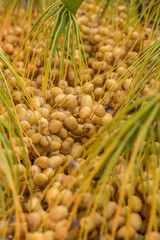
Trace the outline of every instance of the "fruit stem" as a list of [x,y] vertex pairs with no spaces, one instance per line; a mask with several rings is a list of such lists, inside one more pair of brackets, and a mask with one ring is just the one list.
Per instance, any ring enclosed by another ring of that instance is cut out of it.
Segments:
[[66,6],[67,6],[69,10],[75,14],[76,14],[77,11],[80,6],[84,0],[62,0]]

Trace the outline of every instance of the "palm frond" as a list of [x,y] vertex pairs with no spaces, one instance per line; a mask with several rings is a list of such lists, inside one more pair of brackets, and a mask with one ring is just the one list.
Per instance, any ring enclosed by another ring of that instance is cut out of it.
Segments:
[[[38,56],[44,56],[44,64],[45,74],[43,84],[42,83],[43,94],[46,92],[48,79],[53,79],[54,82],[55,75],[51,73],[53,62],[55,62],[54,67],[56,67],[56,59],[60,59],[60,79],[66,79],[66,72],[68,65],[68,59],[72,60],[72,64],[75,74],[78,72],[79,77],[81,80],[82,70],[83,68],[85,73],[86,60],[84,48],[80,46],[83,45],[81,36],[79,28],[74,14],[67,8],[65,4],[59,2],[51,5],[41,16],[35,23],[23,44],[20,50],[21,52],[27,41],[31,39],[29,46],[28,44],[26,59],[26,66],[30,62],[32,63],[35,57],[36,50],[41,44],[44,46],[44,50]],[[79,52],[80,59],[78,65],[75,59],[75,45]],[[31,51],[34,45],[35,52],[31,57]],[[80,71],[78,71],[79,65],[81,66]],[[63,63],[65,58],[66,63],[67,64]],[[24,52],[26,51],[24,47]],[[75,82],[76,85],[76,79]]]
[[42,0],[37,1],[37,0],[36,1],[30,0],[26,1],[22,0],[16,0],[12,1],[12,3],[8,0],[2,0],[1,5],[2,9],[4,9],[3,13],[5,17],[9,14],[12,15],[15,11],[19,11],[19,10],[22,6],[26,8],[26,11],[31,12],[36,8],[36,9],[38,13],[42,13],[42,10],[43,12],[45,5],[46,7],[46,1]]
[[[103,217],[103,222],[101,226],[101,232],[102,236],[106,236],[107,234],[114,239],[115,235],[117,234],[118,218],[120,216],[122,207],[126,205],[126,201],[130,202],[130,210],[132,206],[132,197],[137,190],[144,194],[144,202],[145,200],[145,194],[153,194],[151,209],[153,208],[152,216],[150,217],[146,234],[149,233],[154,226],[153,216],[155,216],[160,210],[158,205],[156,205],[156,194],[158,190],[159,183],[158,170],[156,173],[156,168],[159,169],[159,163],[156,159],[159,159],[160,155],[159,148],[156,147],[156,141],[159,141],[160,109],[160,93],[155,91],[141,98],[135,103],[126,108],[124,121],[117,126],[114,123],[107,125],[98,132],[95,137],[95,142],[88,152],[88,157],[82,164],[80,167],[83,171],[83,178],[80,178],[82,171],[76,170],[73,176],[76,176],[75,185],[78,177],[80,186],[79,190],[71,201],[70,205],[73,205],[72,210],[72,214],[77,212],[79,206],[82,200],[83,194],[86,192],[92,192],[92,197],[86,211],[90,219],[92,219],[95,212],[99,210],[99,207],[103,209],[101,212]],[[115,216],[113,219],[113,228],[111,228],[111,235],[107,231],[108,222],[105,215],[108,201],[113,201],[117,202],[117,208]],[[149,179],[148,175],[148,171],[153,174],[153,185],[155,186],[153,192],[151,188],[147,189]],[[89,233],[86,226],[84,225],[81,230],[81,238],[86,240]],[[112,189],[116,189],[118,197],[117,199],[110,191],[106,192],[106,186],[108,186]],[[130,227],[130,211],[127,216],[127,226]],[[135,109],[135,107],[139,107],[139,110],[133,114],[129,113]],[[155,156],[155,162],[154,160],[148,160],[148,157],[153,155]],[[146,185],[143,190],[141,190],[144,180]],[[98,181],[96,183],[96,176],[99,175]],[[130,186],[129,190],[125,190],[127,186]]]
[[[19,240],[20,236],[20,231],[21,225],[25,223],[25,220],[23,214],[23,210],[20,202],[20,196],[23,195],[24,189],[28,188],[32,193],[32,185],[31,174],[29,168],[29,164],[28,151],[25,146],[23,135],[19,126],[19,122],[14,102],[12,96],[12,88],[8,81],[13,77],[18,81],[14,83],[18,90],[22,93],[18,86],[24,88],[22,80],[13,67],[9,61],[4,55],[0,53],[0,58],[4,65],[5,64],[11,73],[10,77],[1,66],[0,68],[0,104],[1,108],[0,115],[0,166],[0,183],[1,185],[0,190],[1,202],[0,213],[2,219],[1,224],[4,228],[3,237],[7,236],[9,231],[14,232],[15,230],[15,235]],[[25,225],[23,230],[26,238],[27,238],[27,229]],[[12,223],[12,218],[15,219],[15,223]]]
[[126,107],[127,106],[142,93],[143,93],[143,90],[149,83],[151,79],[154,80],[151,89],[157,88],[159,81],[160,77],[159,73],[160,67],[159,63],[160,53],[159,51],[160,47],[160,41],[156,41],[155,43],[138,53],[137,56],[139,57],[137,61],[132,65],[131,66],[131,70],[125,72],[125,74],[121,76],[121,78],[117,81],[119,86],[125,86],[125,82],[127,82],[127,78],[131,80],[129,89],[128,90],[126,99],[124,98],[122,103],[121,101],[121,109]]
[[13,0],[12,2],[8,0],[2,0],[0,4],[2,10],[0,18],[1,33],[0,34],[0,40],[2,40],[3,34],[7,32],[9,28],[9,27],[13,25],[13,19],[17,21],[21,19],[22,22],[23,20],[23,26],[28,26],[26,30],[27,32],[31,29],[32,23],[32,22],[35,18],[35,16],[42,14],[44,10],[48,7],[51,1],[37,0],[26,0],[28,1],[20,0]]
[[135,18],[140,19],[142,25],[144,23],[148,25],[149,24],[154,22],[156,14],[158,15],[158,16],[156,21],[159,26],[159,18],[160,14],[159,7],[159,1],[149,1],[148,4],[146,0],[128,1],[127,2],[118,0],[114,1],[109,1],[103,0],[100,4],[97,0],[96,3],[97,4],[98,4],[100,9],[99,11],[101,16],[104,16],[108,10],[110,11],[112,16],[113,16],[112,20],[114,21],[116,15],[117,16],[118,11],[119,12],[123,12],[126,10],[128,14],[127,18],[131,18],[130,19],[134,17],[134,19],[135,21]]
[[[111,94],[116,94],[117,90],[121,97],[114,100],[115,104],[112,105],[112,100],[111,105],[114,110],[118,111],[119,107],[121,109],[126,107],[130,105],[130,103],[139,97],[147,92],[151,89],[155,89],[159,86],[160,76],[159,72],[160,68],[159,62],[160,56],[159,48],[160,49],[160,40],[155,38],[152,42],[148,47],[144,47],[143,49],[138,51],[134,49],[135,45],[132,46],[129,50],[127,49],[128,39],[121,45],[117,43],[113,47],[113,52],[117,45],[122,52],[128,51],[124,58],[119,56],[113,57],[112,62],[112,67],[110,70],[104,71],[105,72],[99,76],[105,78],[104,88],[108,90],[104,95],[104,96],[100,101],[105,103],[106,100],[110,98]],[[116,81],[114,79],[115,85],[114,83],[111,88],[108,84],[108,81],[112,81],[110,80],[112,74],[118,73],[122,66],[123,71],[120,75]],[[119,58],[123,59],[120,64],[117,63]],[[93,84],[99,77],[98,75],[93,81]],[[134,53],[134,56],[130,57],[130,53]],[[104,62],[105,60],[105,52],[104,54]],[[109,64],[111,62],[106,60]],[[117,119],[120,117],[117,115]],[[123,68],[124,64],[126,66]]]

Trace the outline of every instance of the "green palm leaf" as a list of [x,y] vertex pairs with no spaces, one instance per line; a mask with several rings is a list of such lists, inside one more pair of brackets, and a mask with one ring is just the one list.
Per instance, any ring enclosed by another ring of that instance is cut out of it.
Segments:
[[[96,135],[94,144],[88,152],[88,157],[82,164],[80,167],[83,171],[83,178],[80,178],[82,172],[77,171],[74,173],[76,177],[75,184],[77,184],[77,178],[80,179],[80,186],[79,190],[71,201],[70,205],[73,204],[72,213],[76,212],[82,200],[83,193],[92,191],[92,199],[86,211],[88,215],[92,218],[96,210],[98,210],[99,202],[103,201],[105,205],[103,207],[104,211],[108,201],[112,201],[112,195],[105,195],[106,191],[106,184],[114,187],[116,181],[119,196],[118,201],[118,206],[113,225],[112,232],[113,240],[117,229],[117,218],[120,214],[121,209],[124,205],[125,191],[125,185],[129,182],[131,187],[128,193],[128,201],[131,201],[133,195],[137,184],[143,184],[144,179],[147,184],[149,180],[147,173],[144,177],[144,172],[150,171],[156,177],[153,178],[154,190],[148,188],[149,193],[154,195],[151,207],[153,211],[149,221],[148,232],[150,232],[153,226],[152,218],[158,213],[156,212],[160,210],[156,204],[156,192],[159,185],[159,179],[156,170],[153,166],[156,164],[156,168],[160,167],[160,162],[148,162],[148,156],[153,154],[159,158],[160,154],[159,149],[155,147],[155,140],[159,138],[160,114],[160,96],[159,92],[154,92],[143,97],[135,103],[130,105],[130,107],[125,109],[125,116],[126,120],[116,126],[113,122],[109,125],[101,129]],[[123,177],[121,180],[115,170],[118,163],[125,166],[125,171],[123,171]],[[100,178],[95,187],[91,188],[94,183],[94,176],[100,173]],[[139,106],[140,109],[135,113],[128,116],[131,110],[135,109],[135,106]],[[85,226],[81,228],[84,235],[83,239],[87,239],[88,232],[86,233]],[[104,221],[102,228],[108,224],[104,214]],[[151,170],[148,170],[148,164],[153,164]],[[130,213],[128,213],[127,219],[128,225]],[[146,194],[146,188],[144,188],[143,193]],[[139,177],[140,181],[136,182]],[[125,161],[120,161],[121,158]]]
[[[34,60],[35,54],[33,54],[32,58],[30,52],[34,45],[35,50],[39,47],[40,43],[43,44],[46,42],[44,49],[40,56],[44,54],[44,60],[45,76],[44,80],[42,84],[43,94],[45,94],[47,89],[47,85],[48,79],[53,79],[54,82],[54,77],[51,73],[51,67],[53,60],[57,58],[61,54],[60,61],[60,79],[64,79],[66,74],[65,73],[65,69],[67,69],[67,64],[68,60],[67,59],[71,59],[74,68],[74,72],[78,72],[79,65],[81,66],[79,74],[79,78],[81,78],[82,70],[83,68],[85,72],[85,66],[87,65],[85,55],[84,48],[80,46],[83,45],[81,36],[79,28],[75,18],[75,13],[82,0],[78,5],[73,3],[74,9],[68,9],[65,1],[65,4],[59,2],[57,3],[53,3],[41,16],[36,22],[33,26],[30,32],[21,47],[20,52],[23,48],[28,40],[32,39],[29,45],[29,49],[28,53],[26,57],[26,66],[31,58],[31,62]],[[75,49],[74,45],[76,46],[79,52],[80,58],[80,62],[81,63],[77,64],[75,58]],[[63,63],[66,58],[66,64]],[[56,60],[54,66],[56,68]],[[75,11],[74,13],[71,11]],[[74,39],[72,38],[74,35]],[[39,40],[36,39],[39,38]]]
[[[15,225],[15,235],[18,239],[20,236],[19,227],[20,229],[20,222],[24,223],[24,219],[22,207],[19,200],[19,196],[22,190],[22,182],[21,178],[23,177],[28,185],[32,193],[32,187],[31,174],[29,168],[29,161],[27,153],[24,142],[22,133],[19,127],[19,122],[15,108],[14,102],[12,98],[12,89],[8,81],[8,76],[5,71],[1,66],[0,68],[0,103],[1,109],[0,114],[0,183],[1,185],[0,190],[1,206],[0,208],[2,216],[4,226],[3,237],[5,237],[7,233],[8,225],[8,219],[10,219],[9,211],[15,218],[16,227]],[[0,53],[0,58],[3,63],[7,66],[11,73],[15,78],[17,82],[15,84],[18,90],[22,95],[22,90],[18,86],[25,89],[23,81],[17,73],[14,68],[6,57]],[[22,157],[25,171],[23,176],[21,175],[19,153]],[[26,91],[26,96],[25,100],[27,104],[27,96],[30,98]],[[24,225],[25,231],[25,235],[27,230]],[[29,100],[30,104],[32,102]]]

